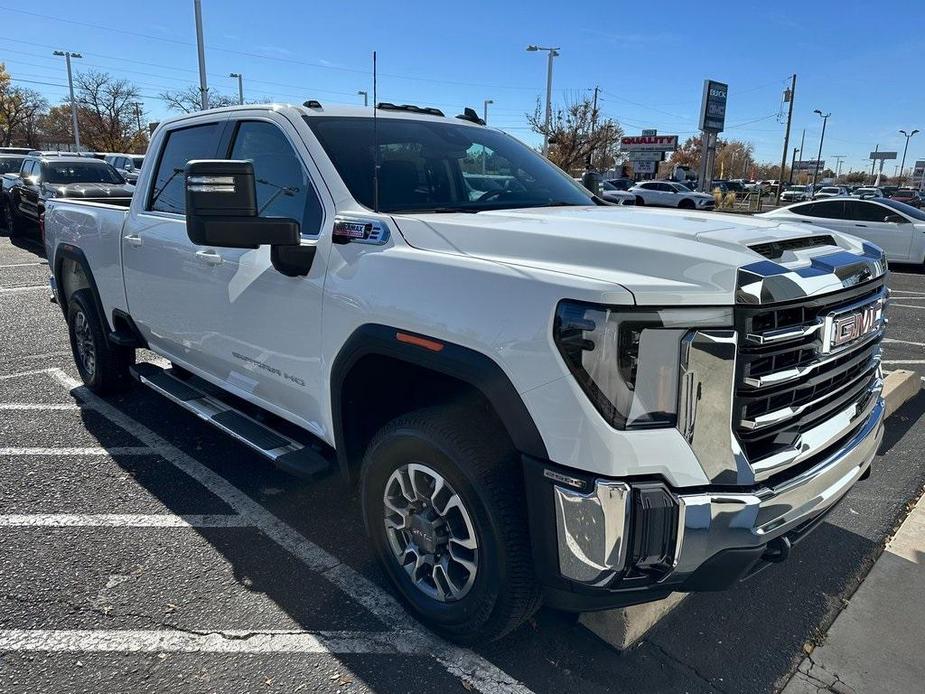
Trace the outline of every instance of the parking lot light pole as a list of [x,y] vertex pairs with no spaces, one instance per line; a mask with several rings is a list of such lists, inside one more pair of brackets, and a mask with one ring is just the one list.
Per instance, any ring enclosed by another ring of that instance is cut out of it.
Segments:
[[831,113],[823,114],[821,110],[817,109],[813,112],[823,118],[823,122],[822,133],[821,132],[819,147],[816,160],[814,164],[814,171],[812,181],[812,187],[811,194],[815,194],[815,186],[817,178],[819,166],[824,139],[827,120],[831,115]]
[[899,171],[899,186],[902,186],[904,175],[904,166],[910,138],[920,131],[917,128],[908,133],[904,130],[900,130],[899,132],[904,135],[906,139],[901,163]]
[[558,47],[543,47],[531,44],[525,49],[529,52],[544,51],[548,52],[546,102],[544,135],[543,152],[544,156],[548,154],[549,134],[551,128],[552,116],[552,109],[551,98],[552,88],[553,62],[554,58],[560,55]]
[[359,90],[356,95],[363,96],[364,102],[364,107],[368,107],[368,93],[367,91]]
[[483,121],[487,126],[488,120],[488,106],[494,103],[492,99],[487,99],[483,101]]
[[232,78],[237,78],[238,84],[239,104],[244,105],[243,80],[243,75],[240,73],[233,72],[228,75]]
[[200,82],[201,106],[202,110],[207,110],[209,106],[208,91],[205,62],[204,45],[201,6],[201,0],[194,0],[194,9],[197,40],[197,47]]
[[56,50],[53,55],[58,56],[62,56],[66,58],[66,62],[70,100],[74,141],[76,151],[80,151],[81,146],[80,141],[77,111],[77,106],[74,93],[71,63],[71,58],[83,58],[80,53]]

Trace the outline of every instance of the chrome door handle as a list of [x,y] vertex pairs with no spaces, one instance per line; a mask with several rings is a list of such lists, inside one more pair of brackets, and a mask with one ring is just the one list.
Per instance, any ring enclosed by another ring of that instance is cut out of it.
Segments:
[[208,265],[217,265],[223,262],[223,257],[213,250],[201,250],[196,252],[196,256],[199,260],[201,262]]
[[143,241],[139,235],[135,234],[127,235],[123,238],[128,244],[135,247],[139,247],[143,245]]

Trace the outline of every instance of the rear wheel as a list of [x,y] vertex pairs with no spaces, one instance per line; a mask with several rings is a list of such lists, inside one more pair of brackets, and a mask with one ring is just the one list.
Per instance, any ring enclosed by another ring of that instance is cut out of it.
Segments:
[[369,447],[363,463],[361,496],[366,527],[378,559],[411,612],[428,627],[454,641],[465,643],[497,639],[518,626],[540,606],[540,591],[533,569],[519,461],[503,429],[491,418],[464,408],[434,407],[401,416],[381,429]]
[[118,392],[132,385],[129,369],[135,362],[135,349],[113,345],[107,340],[102,321],[96,309],[92,293],[87,289],[81,289],[74,292],[68,300],[68,320],[69,336],[74,360],[81,378],[86,386],[96,393],[103,394]]

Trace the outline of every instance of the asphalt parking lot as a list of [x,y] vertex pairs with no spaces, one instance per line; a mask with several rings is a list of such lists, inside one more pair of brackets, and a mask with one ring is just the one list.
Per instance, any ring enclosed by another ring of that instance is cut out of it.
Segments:
[[[105,402],[79,386],[59,308],[48,302],[48,269],[37,244],[0,237],[0,692],[125,691],[141,692],[368,691],[393,692],[516,691],[525,692],[765,692],[778,690],[799,662],[805,645],[818,640],[862,579],[925,482],[922,392],[888,420],[887,435],[870,480],[856,486],[816,532],[795,549],[789,560],[724,593],[691,595],[634,648],[620,655],[568,617],[548,610],[503,641],[473,651],[449,645],[417,626],[391,597],[366,545],[356,495],[334,476],[309,484],[278,471],[251,451],[141,387]],[[885,366],[925,371],[925,272],[895,267]]]

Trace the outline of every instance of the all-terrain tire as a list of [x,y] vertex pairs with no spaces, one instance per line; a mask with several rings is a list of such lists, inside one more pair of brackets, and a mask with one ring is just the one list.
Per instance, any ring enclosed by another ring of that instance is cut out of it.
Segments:
[[82,380],[89,389],[98,394],[108,394],[122,391],[131,386],[132,380],[129,369],[135,362],[135,349],[111,344],[106,336],[105,326],[97,310],[93,295],[89,289],[81,289],[74,292],[68,300],[68,330],[73,357]]

